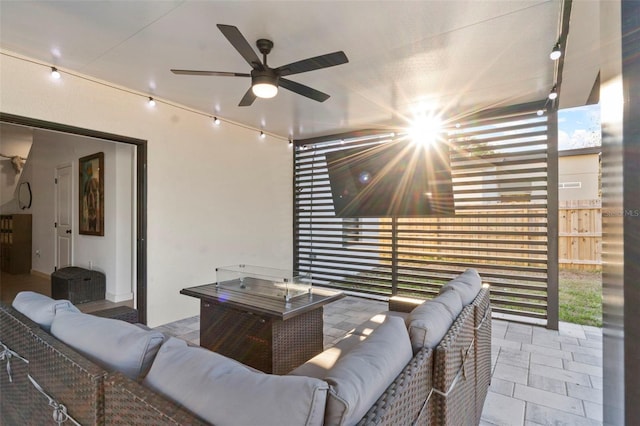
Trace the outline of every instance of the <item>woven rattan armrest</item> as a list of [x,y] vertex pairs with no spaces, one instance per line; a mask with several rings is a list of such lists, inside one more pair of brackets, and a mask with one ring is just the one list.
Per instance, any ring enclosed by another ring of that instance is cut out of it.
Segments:
[[388,425],[397,425],[412,424],[419,420],[419,424],[428,424],[430,412],[429,405],[429,396],[432,386],[433,350],[424,347],[412,359],[394,381],[386,390],[360,421],[357,426]]

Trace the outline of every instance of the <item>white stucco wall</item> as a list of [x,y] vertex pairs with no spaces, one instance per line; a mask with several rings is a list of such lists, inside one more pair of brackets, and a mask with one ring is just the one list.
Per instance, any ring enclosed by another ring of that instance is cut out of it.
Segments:
[[145,98],[98,83],[64,74],[62,79],[55,81],[50,79],[48,67],[3,55],[0,64],[0,108],[2,112],[148,140],[148,271],[148,324],[154,326],[197,314],[199,305],[197,300],[178,294],[181,288],[215,281],[215,266],[243,263],[290,269],[292,260],[292,152],[286,141],[270,137],[259,139],[257,130],[247,129],[227,123],[216,127],[212,126],[210,117],[160,103],[154,110],[146,105]]

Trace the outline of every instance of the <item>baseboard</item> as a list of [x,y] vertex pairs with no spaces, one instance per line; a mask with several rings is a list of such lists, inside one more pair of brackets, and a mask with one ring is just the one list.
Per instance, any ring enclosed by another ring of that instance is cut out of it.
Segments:
[[31,275],[46,279],[50,279],[50,274],[42,272],[32,269],[31,271]]
[[108,292],[107,291],[105,298],[109,301],[116,303],[117,303],[134,299],[133,298],[133,294],[132,292],[120,294],[115,294]]

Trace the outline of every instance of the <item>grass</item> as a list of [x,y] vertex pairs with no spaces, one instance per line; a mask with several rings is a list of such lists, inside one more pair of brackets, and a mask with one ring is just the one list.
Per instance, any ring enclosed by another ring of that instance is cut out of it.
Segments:
[[559,319],[561,321],[584,325],[588,325],[602,327],[602,276],[601,272],[567,270],[561,270],[559,282]]

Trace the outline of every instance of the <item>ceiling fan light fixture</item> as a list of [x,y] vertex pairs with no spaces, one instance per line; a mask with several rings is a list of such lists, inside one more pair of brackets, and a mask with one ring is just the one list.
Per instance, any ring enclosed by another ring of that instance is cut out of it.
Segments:
[[255,96],[261,98],[272,98],[276,96],[278,92],[278,76],[274,74],[272,70],[260,71],[256,73],[255,69],[252,73],[252,90]]
[[260,98],[272,98],[276,96],[278,92],[278,87],[271,83],[258,83],[252,85],[252,90],[255,95]]

